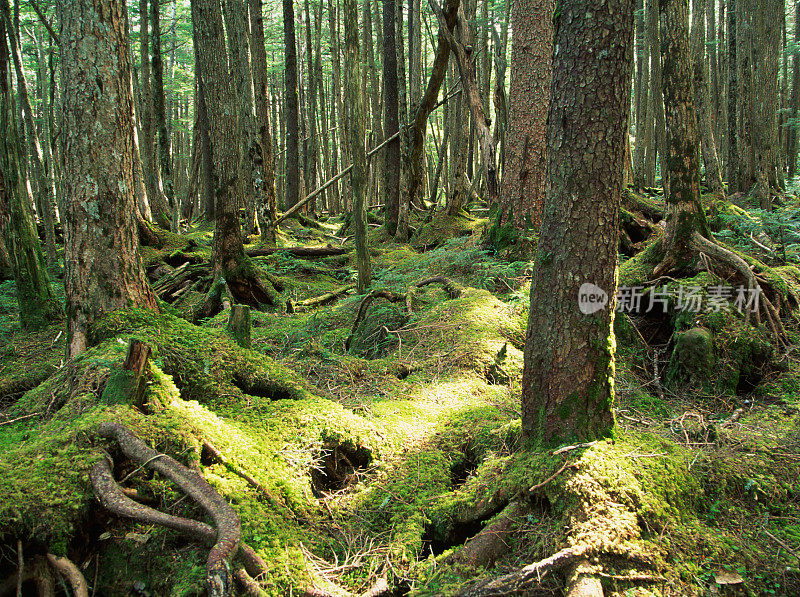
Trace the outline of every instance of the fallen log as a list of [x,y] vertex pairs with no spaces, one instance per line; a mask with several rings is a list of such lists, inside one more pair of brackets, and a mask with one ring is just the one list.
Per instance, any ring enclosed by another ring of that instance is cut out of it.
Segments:
[[259,257],[270,256],[277,253],[284,252],[299,258],[310,258],[342,255],[351,251],[352,247],[336,247],[329,246],[325,247],[305,247],[263,248],[251,249],[246,252],[249,257]]
[[295,302],[290,299],[287,302],[287,312],[292,313],[299,312],[331,302],[353,290],[356,286],[354,283],[346,286],[335,289],[333,291],[301,301]]

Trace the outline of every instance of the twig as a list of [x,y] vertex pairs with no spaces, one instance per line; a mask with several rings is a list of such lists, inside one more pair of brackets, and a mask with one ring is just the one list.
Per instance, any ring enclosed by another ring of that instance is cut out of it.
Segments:
[[10,424],[38,416],[40,416],[44,413],[40,412],[37,412],[26,415],[18,417],[17,418],[0,422],[0,426],[2,426]]
[[564,465],[555,473],[546,479],[544,481],[529,488],[528,493],[532,493],[538,490],[556,478],[556,477],[569,468],[576,468],[579,466],[575,463],[564,463]]
[[583,448],[590,447],[598,443],[598,440],[595,441],[568,446],[562,447],[552,452],[551,451],[551,455],[557,455],[565,452]]
[[794,557],[800,561],[800,555],[783,541],[770,533],[764,529],[764,534],[766,535],[777,543],[782,547],[792,554]]

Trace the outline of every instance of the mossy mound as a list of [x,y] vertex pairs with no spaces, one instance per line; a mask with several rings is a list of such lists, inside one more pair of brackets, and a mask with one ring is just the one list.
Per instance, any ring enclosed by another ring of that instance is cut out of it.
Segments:
[[445,212],[435,212],[429,220],[423,223],[411,238],[410,245],[417,250],[428,250],[436,247],[448,240],[455,237],[475,235],[479,237],[483,232],[483,228],[487,225],[488,219],[477,219],[463,212],[451,216]]

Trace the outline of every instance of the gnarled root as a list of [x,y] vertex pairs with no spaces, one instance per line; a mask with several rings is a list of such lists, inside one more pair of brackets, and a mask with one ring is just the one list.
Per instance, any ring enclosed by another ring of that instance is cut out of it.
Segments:
[[67,579],[73,591],[74,597],[88,597],[88,585],[83,575],[75,564],[70,560],[64,557],[59,557],[52,554],[47,554],[47,560],[54,569]]
[[181,490],[192,498],[213,520],[217,531],[196,521],[175,518],[133,502],[120,491],[112,491],[116,485],[107,462],[100,461],[92,470],[93,483],[99,483],[94,487],[104,506],[123,515],[175,528],[204,541],[211,534],[215,540],[208,557],[206,567],[206,582],[209,596],[231,595],[232,583],[229,563],[239,550],[240,530],[239,518],[225,500],[197,473],[188,469],[167,455],[160,454],[150,448],[129,430],[120,424],[107,422],[98,427],[99,436],[116,440],[125,455],[137,464],[158,472],[173,481]]
[[453,555],[452,559],[456,561],[472,567],[489,566],[509,551],[510,547],[508,540],[514,521],[528,511],[527,505],[520,502],[513,502],[507,506],[500,516],[491,524],[484,528],[467,542],[462,549]]

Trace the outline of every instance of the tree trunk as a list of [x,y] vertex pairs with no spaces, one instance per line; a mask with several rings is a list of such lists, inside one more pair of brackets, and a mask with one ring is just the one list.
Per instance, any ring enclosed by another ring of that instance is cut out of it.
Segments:
[[[661,36],[659,22],[658,0],[647,0],[647,25],[651,59],[650,72],[651,76],[650,93],[654,103],[654,115],[655,129],[653,154],[657,149],[661,170],[662,184],[665,195],[669,192],[670,183],[667,159],[667,135],[665,113],[665,100],[662,89],[663,85],[661,49]],[[655,175],[653,167],[653,184]]]
[[739,173],[738,190],[745,192],[749,192],[755,184],[755,148],[753,141],[753,135],[755,131],[754,112],[753,68],[752,59],[754,54],[753,23],[751,0],[736,0],[737,22],[737,59],[738,105],[737,110],[738,122]]
[[358,23],[358,0],[344,0],[345,46],[345,71],[346,93],[350,116],[350,136],[349,143],[353,160],[353,167],[350,178],[353,195],[352,200],[352,215],[354,227],[357,261],[358,277],[357,290],[361,295],[371,284],[371,270],[370,257],[367,244],[367,225],[365,204],[367,168],[363,125],[364,103],[361,91],[361,74]]
[[56,252],[54,227],[55,215],[55,189],[53,179],[48,176],[44,161],[42,148],[37,130],[34,121],[33,112],[26,79],[23,68],[19,34],[12,21],[8,0],[0,0],[0,10],[5,21],[16,75],[17,89],[24,117],[24,122],[27,133],[27,139],[31,148],[31,161],[34,186],[37,193],[36,204],[39,208],[39,215],[44,223],[47,260],[51,264],[56,263]]
[[2,242],[0,262],[5,261],[2,265],[10,265],[14,277],[21,324],[24,329],[33,330],[45,327],[61,318],[63,312],[52,288],[45,265],[32,211],[32,200],[19,163],[24,159],[15,116],[15,108],[11,92],[8,50],[5,39],[6,24],[12,37],[10,20],[0,19],[0,103],[0,130],[5,131],[0,137],[0,238]]
[[68,357],[73,358],[85,350],[91,341],[92,326],[101,315],[111,310],[136,306],[158,310],[157,300],[147,284],[138,249],[138,237],[135,217],[133,108],[126,7],[122,0],[63,0],[60,4],[62,69],[64,117],[61,134],[65,136],[65,161],[71,168],[65,179],[65,261],[66,265],[65,282],[68,326],[67,344]]
[[713,126],[713,107],[709,90],[709,66],[705,52],[706,43],[705,28],[705,0],[692,0],[691,54],[693,59],[693,79],[695,103],[697,112],[703,162],[705,167],[706,185],[711,193],[723,193],[722,177],[714,141]]
[[[383,73],[384,127],[386,138],[390,137],[399,131],[399,116],[397,54],[395,40],[396,0],[383,0],[383,40],[384,44]],[[400,139],[399,137],[387,145],[384,156],[384,174],[383,187],[386,199],[386,217],[385,224],[388,234],[393,237],[397,230],[400,202]]]
[[238,205],[234,192],[238,170],[238,152],[236,116],[236,94],[230,77],[221,10],[219,0],[191,0],[193,26],[198,32],[199,50],[196,59],[206,94],[206,101],[209,113],[213,153],[213,182],[215,197],[215,225],[212,255],[212,266],[215,279],[223,277],[230,282],[231,273],[236,276],[244,260],[244,254]]
[[261,159],[262,180],[260,182],[261,190],[256,194],[260,201],[258,205],[258,217],[263,242],[275,243],[275,230],[273,224],[277,218],[277,210],[275,180],[275,167],[273,151],[273,140],[270,131],[268,82],[266,70],[267,64],[262,5],[262,0],[249,0],[252,47],[252,57],[257,129],[260,140],[261,156],[254,156]]
[[165,194],[171,209],[174,209],[174,192],[172,178],[171,147],[171,141],[167,125],[167,115],[165,105],[163,66],[161,47],[161,37],[159,0],[150,0],[150,7],[152,64],[152,82],[153,116],[157,125],[158,141],[157,146],[160,171]]
[[257,195],[264,177],[262,170],[263,160],[263,152],[257,132],[254,98],[253,79],[251,68],[247,0],[226,0],[223,5],[229,45],[230,68],[234,75],[237,107],[238,172],[236,182],[236,191],[238,207],[244,207],[245,217],[244,233],[251,236],[256,230],[255,213],[257,204],[261,204],[264,200]]
[[739,172],[740,168],[738,148],[738,122],[737,113],[739,100],[737,43],[738,39],[737,30],[737,19],[736,0],[730,0],[728,7],[727,62],[726,72],[728,93],[725,99],[728,107],[727,130],[727,145],[726,176],[729,192],[733,193],[739,191]]
[[634,186],[640,189],[645,186],[645,157],[650,144],[650,138],[652,134],[652,125],[648,129],[645,123],[648,110],[652,109],[648,96],[649,82],[649,45],[645,32],[645,11],[644,0],[637,0],[637,9],[635,17],[636,35],[636,67],[635,90],[635,127],[636,133],[633,159],[634,177]]
[[512,221],[517,228],[523,230],[528,224],[538,231],[547,190],[547,159],[546,154],[547,120],[552,72],[553,34],[553,20],[547,17],[555,11],[555,0],[515,0],[512,9],[512,26],[513,30],[509,100],[510,111],[501,202],[504,221]]
[[[341,87],[340,66],[336,30],[336,0],[328,0],[328,15],[331,63],[331,93],[329,97],[331,101],[330,118],[331,128],[334,130],[331,159],[333,171],[341,171],[345,166],[346,144],[341,142],[344,130],[343,109],[341,95]],[[340,201],[343,196],[340,185],[335,183],[332,193],[333,197],[332,215],[338,215],[342,208]]]
[[[550,183],[531,288],[531,304],[526,337],[522,389],[522,425],[524,434],[543,445],[552,445],[571,440],[582,441],[610,436],[614,425],[612,410],[614,374],[613,316],[615,303],[619,212],[630,106],[631,69],[633,58],[633,2],[626,0],[576,0],[562,7],[555,35],[552,94],[548,122],[548,172]],[[606,304],[583,301],[592,284],[599,288],[593,292],[605,292]]]
[[755,177],[753,192],[762,209],[768,210],[772,209],[772,195],[780,191],[779,177],[778,173],[780,148],[778,141],[778,124],[779,90],[778,85],[779,59],[781,51],[780,12],[783,7],[783,0],[751,0],[753,4],[753,94],[754,109],[753,128],[754,173]]
[[[327,111],[325,91],[325,81],[323,76],[321,43],[322,37],[322,4],[318,1],[314,6],[314,21],[315,33],[314,56],[314,75],[317,92],[321,130],[320,135],[322,146],[321,158],[319,167],[322,180],[328,180],[337,174],[331,164],[330,136],[327,121]],[[330,191],[322,191],[321,197],[323,209],[327,209],[330,214]]]
[[300,158],[299,149],[300,119],[298,97],[298,73],[295,28],[294,8],[292,0],[283,0],[283,17],[285,44],[285,94],[286,144],[285,173],[285,209],[292,207],[300,200]]
[[792,55],[792,83],[790,103],[791,117],[795,124],[788,127],[788,139],[787,143],[788,177],[791,178],[797,173],[797,166],[798,140],[799,138],[797,125],[798,111],[800,107],[800,18],[796,15],[800,15],[800,0],[795,2],[795,19],[794,48]]
[[[304,1],[305,21],[307,78],[308,84],[306,92],[307,96],[308,143],[307,148],[307,171],[305,175],[306,187],[306,195],[311,193],[317,188],[318,164],[318,155],[317,122],[316,118],[317,112],[317,87],[314,76],[315,72],[313,60],[314,56],[312,40],[312,26],[309,5],[309,0]],[[316,200],[311,200],[308,209],[312,212],[316,212]]]
[[663,64],[663,89],[668,135],[670,192],[666,195],[667,209],[667,224],[662,246],[667,256],[665,263],[674,264],[680,269],[694,253],[691,244],[692,235],[696,232],[708,237],[708,230],[701,203],[699,169],[697,118],[692,83],[692,71],[689,47],[689,22],[688,3],[684,0],[667,0],[661,3],[660,22],[663,39],[661,49]]

